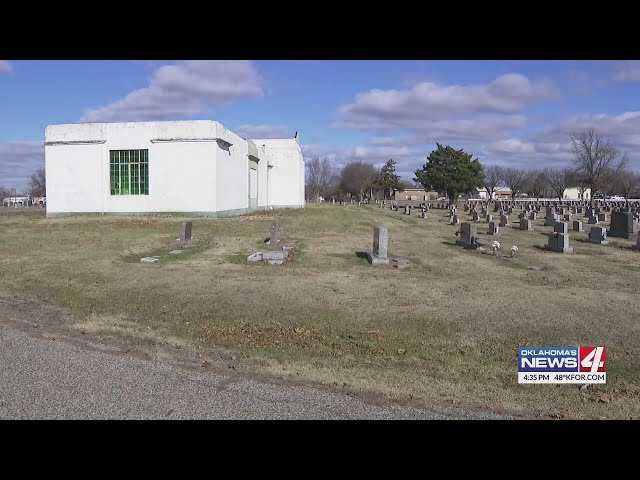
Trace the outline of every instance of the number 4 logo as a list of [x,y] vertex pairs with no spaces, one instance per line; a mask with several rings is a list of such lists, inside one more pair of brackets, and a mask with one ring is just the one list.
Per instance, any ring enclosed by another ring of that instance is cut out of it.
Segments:
[[580,347],[579,351],[580,361],[580,372],[606,372],[606,347]]

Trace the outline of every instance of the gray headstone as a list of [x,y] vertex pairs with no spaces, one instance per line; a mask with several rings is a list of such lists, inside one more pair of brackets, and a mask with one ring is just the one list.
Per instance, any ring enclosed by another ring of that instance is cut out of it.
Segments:
[[638,224],[631,212],[613,212],[611,215],[611,224],[607,236],[624,238],[634,240],[638,239]]
[[456,244],[462,246],[467,249],[475,249],[478,247],[477,238],[478,238],[477,231],[477,224],[475,223],[463,222],[461,225],[458,239],[456,240]]
[[497,223],[492,221],[488,223],[490,224],[489,225],[488,234],[491,235],[498,235],[499,233],[499,228]]
[[607,232],[605,227],[595,226],[591,228],[589,234],[588,241],[592,243],[603,244],[608,244],[607,237]]
[[582,221],[573,221],[573,230],[579,232],[584,232]]
[[369,262],[373,265],[382,264],[389,264],[388,253],[388,229],[383,226],[374,226],[373,252],[367,254]]
[[573,253],[573,248],[569,246],[569,235],[565,233],[554,232],[550,233],[549,232],[548,241],[546,248],[550,250],[562,253]]
[[499,227],[505,227],[509,223],[509,219],[508,216],[503,214],[504,215],[501,215]]
[[383,258],[387,258],[388,252],[388,229],[382,226],[376,226],[374,229],[373,252],[379,257]]
[[546,211],[545,222],[544,226],[554,226],[554,225],[557,220],[556,213],[555,215],[553,207],[547,207]]
[[556,222],[554,225],[554,232],[558,233],[567,234],[568,234],[568,223],[566,222]]
[[270,232],[268,244],[271,245],[276,245],[279,241],[279,226],[277,222],[272,223],[272,224],[270,228]]
[[180,238],[181,243],[182,242],[187,242],[191,240],[192,236],[192,223],[191,221],[187,221],[182,223]]
[[529,219],[524,218],[520,219],[520,230],[525,230],[532,231],[533,229],[532,224],[530,219]]

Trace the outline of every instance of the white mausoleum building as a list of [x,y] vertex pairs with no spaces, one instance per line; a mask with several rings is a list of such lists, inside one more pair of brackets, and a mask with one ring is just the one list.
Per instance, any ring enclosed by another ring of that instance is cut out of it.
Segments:
[[305,165],[297,137],[289,139],[263,139],[245,140],[215,121],[187,121],[65,124],[47,126],[45,136],[45,150],[47,205],[47,216],[90,213],[129,214],[164,213],[187,214],[207,216],[232,216],[268,208],[300,208],[304,206]]

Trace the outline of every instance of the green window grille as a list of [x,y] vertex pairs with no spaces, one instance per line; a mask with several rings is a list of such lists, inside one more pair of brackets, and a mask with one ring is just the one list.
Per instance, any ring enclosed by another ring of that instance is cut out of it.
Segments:
[[142,150],[110,150],[110,181],[111,195],[149,195],[148,187],[149,183],[148,176],[148,149]]

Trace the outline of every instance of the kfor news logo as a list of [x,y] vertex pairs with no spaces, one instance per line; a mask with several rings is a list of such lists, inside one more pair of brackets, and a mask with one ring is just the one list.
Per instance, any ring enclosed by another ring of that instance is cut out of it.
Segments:
[[562,383],[606,383],[606,347],[520,347],[518,354],[518,383],[549,383],[553,384]]

